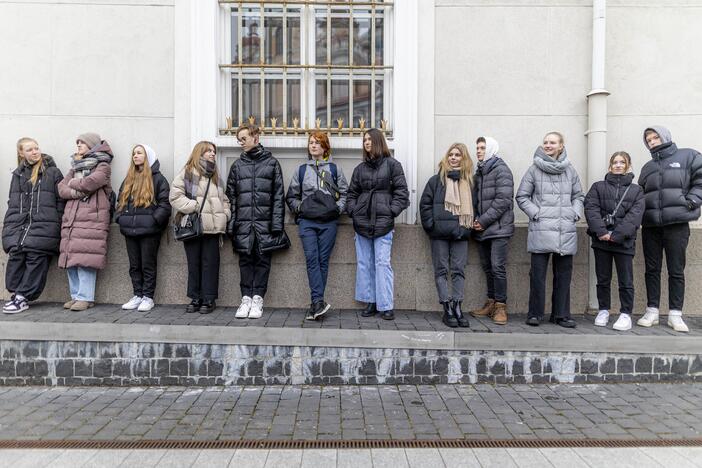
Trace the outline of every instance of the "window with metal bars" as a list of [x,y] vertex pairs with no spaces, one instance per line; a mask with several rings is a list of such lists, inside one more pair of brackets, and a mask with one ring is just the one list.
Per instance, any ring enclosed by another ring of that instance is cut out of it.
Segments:
[[235,0],[219,0],[222,14],[227,16],[222,60],[220,70],[227,84],[222,103],[224,114],[220,135],[230,135],[240,123],[251,122],[260,126],[266,134],[287,135],[303,134],[317,128],[329,131],[334,135],[350,136],[372,127],[382,128],[390,137],[392,133],[392,59],[392,2],[380,0],[364,1],[324,1],[300,0],[247,2]]

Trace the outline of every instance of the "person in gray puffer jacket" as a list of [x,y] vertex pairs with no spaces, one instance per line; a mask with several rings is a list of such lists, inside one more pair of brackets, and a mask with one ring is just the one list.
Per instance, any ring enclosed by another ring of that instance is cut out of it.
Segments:
[[690,233],[689,222],[699,219],[702,203],[702,155],[696,150],[685,148],[678,148],[673,141],[669,130],[661,126],[654,126],[645,129],[643,137],[644,143],[651,154],[652,159],[643,166],[638,183],[644,190],[645,208],[642,223],[642,244],[645,261],[645,278],[647,293],[647,306],[644,316],[637,321],[639,326],[649,327],[659,323],[660,283],[663,251],[665,251],[669,290],[669,306],[668,325],[678,332],[689,332],[688,327],[681,318],[685,292],[685,275],[686,251]]
[[573,257],[577,250],[577,238],[576,223],[580,218],[583,211],[584,194],[578,174],[570,162],[564,144],[563,136],[557,132],[551,132],[545,135],[542,145],[535,152],[533,165],[528,169],[519,186],[516,197],[519,207],[529,218],[527,249],[531,254],[530,293],[528,317],[526,323],[532,326],[538,326],[543,317],[545,304],[546,274],[549,259],[552,255],[554,280],[550,321],[566,328],[574,328],[577,324],[570,318],[570,287],[572,272]]

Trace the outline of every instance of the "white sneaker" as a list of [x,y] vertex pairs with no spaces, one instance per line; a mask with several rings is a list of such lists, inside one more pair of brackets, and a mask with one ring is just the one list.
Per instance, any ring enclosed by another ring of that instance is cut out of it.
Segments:
[[597,315],[595,319],[594,324],[596,326],[602,327],[606,327],[608,323],[609,317],[609,311],[607,310],[600,310]]
[[125,310],[134,310],[138,308],[142,300],[142,297],[138,296],[135,295],[126,303],[122,305],[122,309]]
[[659,325],[659,309],[651,307],[647,307],[644,315],[637,321],[637,325],[645,327],[650,327],[654,325]]
[[28,301],[24,297],[20,296],[16,296],[13,300],[3,306],[3,313],[8,314],[14,314],[22,312],[29,308]]
[[253,298],[251,308],[248,317],[252,319],[257,319],[262,316],[263,308],[263,298],[256,294]]
[[681,332],[685,333],[689,332],[689,328],[684,322],[682,318],[682,311],[670,310],[668,317],[667,324],[677,332]]
[[243,296],[240,305],[237,310],[235,314],[235,318],[243,319],[248,317],[251,309],[252,302],[252,298],[248,296]]
[[616,322],[614,323],[613,328],[614,330],[623,331],[627,331],[632,329],[632,323],[631,318],[629,314],[621,313],[620,314]]
[[153,299],[147,297],[143,297],[139,305],[137,310],[141,312],[146,312],[151,310],[154,306],[155,305]]

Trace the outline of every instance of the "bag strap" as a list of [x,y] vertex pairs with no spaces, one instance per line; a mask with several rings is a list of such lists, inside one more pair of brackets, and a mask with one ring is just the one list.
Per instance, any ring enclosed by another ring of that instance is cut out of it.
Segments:
[[611,214],[613,216],[615,216],[623,201],[625,197],[631,186],[632,185],[628,185],[620,200],[618,202],[616,206]]
[[[198,212],[198,217],[200,217],[207,199],[207,195],[209,190],[212,178],[210,177],[209,177],[203,197],[203,201]],[[195,197],[196,199],[196,194]]]
[[[329,180],[325,179],[318,169],[315,163],[312,167],[319,179],[324,183],[328,184],[331,189],[336,193],[335,198],[339,198],[341,193],[339,188],[337,185],[335,180]],[[330,167],[330,172],[332,172],[332,179],[333,177],[336,170],[335,164],[330,163],[331,169]]]

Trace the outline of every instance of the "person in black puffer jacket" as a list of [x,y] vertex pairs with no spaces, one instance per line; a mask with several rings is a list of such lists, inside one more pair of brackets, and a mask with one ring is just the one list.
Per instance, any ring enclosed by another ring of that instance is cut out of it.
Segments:
[[475,216],[472,234],[478,245],[482,268],[486,276],[487,290],[487,301],[482,308],[470,312],[472,316],[490,316],[494,323],[502,325],[507,324],[507,292],[506,261],[509,240],[514,232],[514,185],[512,172],[503,159],[498,156],[499,146],[497,141],[490,137],[481,137],[476,141],[477,149],[478,167],[475,174],[474,192]]
[[[435,280],[439,301],[444,311],[442,321],[449,327],[469,327],[469,321],[463,314],[461,309],[468,252],[468,241],[473,220],[473,204],[471,195],[472,171],[472,162],[466,145],[459,143],[453,143],[439,164],[439,173],[431,177],[427,183],[420,200],[420,216],[423,227],[431,239],[431,249]],[[451,283],[449,287],[449,272],[451,276]]]
[[696,150],[685,148],[678,148],[672,140],[669,129],[659,126],[653,126],[644,130],[644,143],[651,153],[652,160],[643,165],[638,183],[644,190],[646,208],[642,223],[642,243],[645,260],[645,275],[647,295],[647,307],[644,316],[637,321],[637,325],[649,327],[659,322],[660,289],[660,280],[663,251],[665,251],[668,272],[669,304],[668,325],[678,332],[686,332],[690,330],[681,318],[685,292],[685,275],[686,251],[690,233],[689,222],[699,219],[702,202],[702,155]]
[[633,267],[636,235],[643,215],[645,204],[642,188],[633,182],[634,174],[630,172],[631,166],[631,159],[628,153],[621,151],[613,154],[610,159],[609,172],[603,181],[595,182],[587,194],[584,203],[584,211],[588,226],[587,233],[591,236],[594,255],[597,280],[597,294],[599,306],[599,312],[595,320],[595,326],[607,326],[611,299],[612,261],[616,265],[621,308],[619,317],[612,327],[616,330],[622,331],[631,330],[631,316],[634,298]]
[[65,202],[58,194],[57,184],[64,178],[61,172],[56,166],[52,157],[41,153],[37,142],[30,138],[22,138],[17,143],[17,153],[18,167],[12,172],[8,206],[4,219],[2,231],[3,250],[9,254],[6,266],[5,277],[5,287],[11,294],[11,300],[4,304],[3,311],[8,314],[21,312],[29,307],[28,302],[37,299],[45,287],[51,257],[58,253],[61,236],[61,223]]
[[153,308],[157,274],[157,257],[162,234],[168,224],[171,212],[169,197],[170,188],[167,180],[160,172],[160,164],[153,149],[146,144],[139,144],[132,149],[132,159],[128,173],[120,188],[116,213],[116,220],[120,227],[120,231],[125,237],[130,266],[129,271],[133,287],[134,296],[121,307],[127,310],[149,311]]
[[409,206],[409,193],[401,163],[392,157],[382,132],[376,129],[370,129],[363,134],[363,162],[354,168],[347,195],[347,212],[353,221],[357,262],[355,293],[355,300],[367,303],[366,310],[361,314],[365,317],[375,315],[379,310],[383,319],[390,320],[394,319],[393,283],[394,279],[392,267],[390,261],[395,218]]
[[253,125],[245,125],[238,128],[237,137],[243,150],[239,158],[231,166],[227,182],[226,194],[230,201],[232,215],[227,231],[232,238],[234,251],[239,254],[241,303],[236,313],[236,318],[260,318],[263,310],[263,302],[267,289],[273,251],[289,248],[290,242],[284,230],[285,203],[283,176],[279,162],[259,142],[260,129]]

